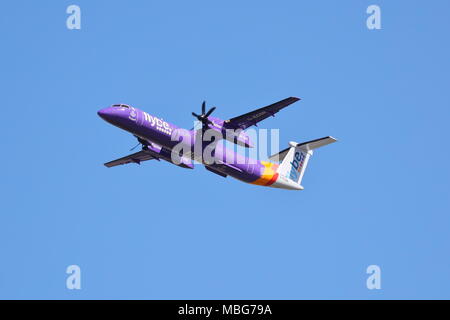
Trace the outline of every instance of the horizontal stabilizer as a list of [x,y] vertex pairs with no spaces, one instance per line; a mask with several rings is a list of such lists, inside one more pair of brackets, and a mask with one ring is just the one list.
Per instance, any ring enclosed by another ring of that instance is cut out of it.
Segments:
[[313,150],[326,145],[333,143],[337,141],[336,139],[330,136],[322,138],[313,140],[307,142],[301,143],[296,144],[296,147],[298,147],[306,151]]
[[288,153],[291,147],[296,147],[305,151],[310,151],[337,141],[336,139],[330,136],[322,138],[313,140],[301,143],[291,142],[290,143],[290,147],[287,148],[269,157],[269,161],[282,162]]

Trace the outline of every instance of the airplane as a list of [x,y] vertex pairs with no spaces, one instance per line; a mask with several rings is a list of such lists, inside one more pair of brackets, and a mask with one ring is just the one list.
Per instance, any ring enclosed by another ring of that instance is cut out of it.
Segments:
[[[104,120],[117,127],[129,132],[135,136],[142,147],[141,151],[126,156],[103,164],[110,167],[131,163],[139,164],[144,161],[153,160],[165,160],[183,168],[194,169],[193,160],[200,162],[211,172],[223,177],[229,176],[244,182],[256,185],[291,190],[303,190],[301,183],[309,160],[315,149],[336,142],[336,139],[330,136],[301,143],[290,142],[289,147],[269,157],[268,161],[262,161],[247,157],[227,148],[222,144],[214,144],[211,153],[211,161],[205,161],[204,152],[211,144],[207,144],[201,139],[208,130],[220,135],[221,138],[247,148],[254,147],[250,137],[243,131],[246,129],[277,113],[284,108],[300,100],[296,97],[291,97],[236,117],[224,120],[211,116],[216,107],[206,110],[206,102],[202,103],[201,114],[191,113],[201,124],[201,129],[186,130],[178,127],[146,112],[125,104],[116,104],[98,111],[98,115]],[[180,146],[187,152],[178,152]],[[199,146],[200,152],[194,150]]]

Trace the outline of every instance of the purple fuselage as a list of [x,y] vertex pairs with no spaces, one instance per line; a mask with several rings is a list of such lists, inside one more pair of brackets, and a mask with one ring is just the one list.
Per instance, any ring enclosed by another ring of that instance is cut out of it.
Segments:
[[[116,105],[99,110],[98,115],[104,120],[148,142],[148,147],[161,158],[173,163],[171,155],[174,147],[182,145],[185,150],[190,150],[187,155],[185,153],[181,158],[181,162],[180,166],[187,168],[193,168],[192,159],[201,162],[211,171],[223,175],[228,175],[242,181],[259,185],[270,186],[276,182],[278,175],[277,170],[278,164],[262,161],[246,157],[236,152],[225,147],[224,143],[217,143],[210,154],[212,155],[213,163],[209,160],[206,163],[196,150],[198,151],[199,142],[200,144],[201,156],[211,142],[202,142],[199,133],[203,130],[185,130],[163,120],[139,109],[124,105]],[[209,129],[217,130],[218,125],[215,122],[214,125],[209,125]]]

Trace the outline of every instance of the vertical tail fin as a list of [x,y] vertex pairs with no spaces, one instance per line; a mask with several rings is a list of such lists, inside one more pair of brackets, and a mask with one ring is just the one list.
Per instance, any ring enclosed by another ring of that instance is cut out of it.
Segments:
[[303,177],[309,160],[313,153],[314,149],[324,146],[337,141],[335,138],[329,136],[322,138],[302,143],[291,142],[289,143],[290,147],[270,157],[269,160],[276,161],[281,161],[281,164],[278,169],[278,174],[301,186],[301,182]]
[[297,143],[290,143],[291,146],[286,156],[282,162],[278,170],[279,174],[300,185],[306,168],[310,157],[314,152],[311,150],[304,150],[298,147],[296,147]]

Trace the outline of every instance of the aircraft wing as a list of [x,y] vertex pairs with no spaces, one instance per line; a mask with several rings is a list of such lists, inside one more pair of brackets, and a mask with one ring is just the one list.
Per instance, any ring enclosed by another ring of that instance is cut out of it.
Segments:
[[140,162],[149,160],[153,159],[157,159],[144,150],[132,154],[124,157],[108,162],[104,164],[106,167],[112,167],[125,164],[131,163],[135,163],[140,164]]
[[290,97],[270,105],[261,108],[239,116],[225,121],[223,125],[227,128],[238,129],[245,129],[253,125],[257,125],[257,123],[269,117],[269,116],[273,116],[282,109],[295,102],[301,99],[294,97]]

